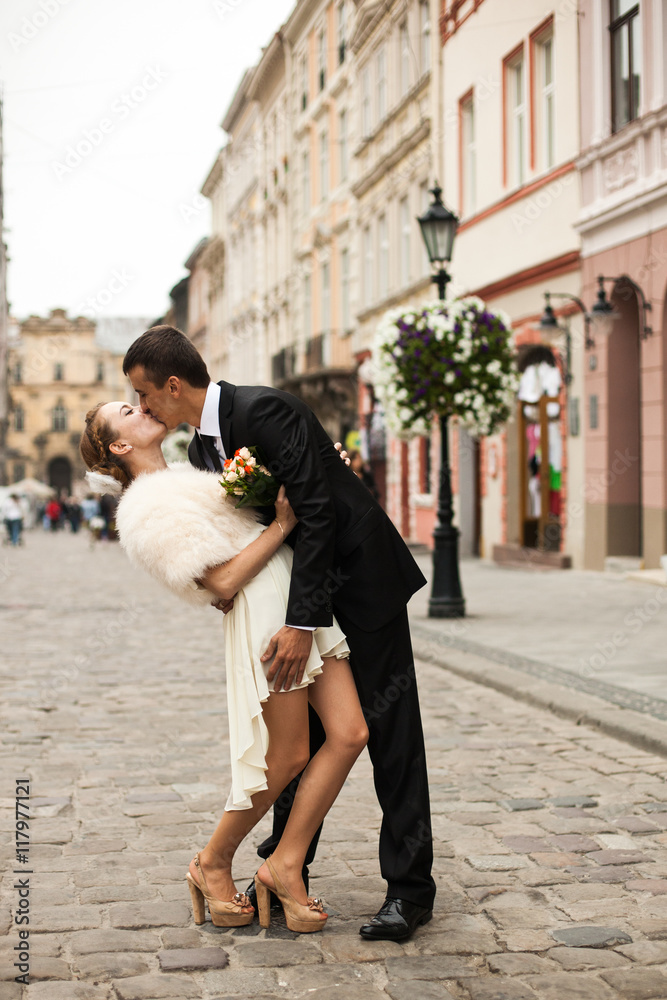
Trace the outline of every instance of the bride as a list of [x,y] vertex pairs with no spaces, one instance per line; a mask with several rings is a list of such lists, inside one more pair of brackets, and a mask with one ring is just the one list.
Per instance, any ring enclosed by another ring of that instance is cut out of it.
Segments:
[[[270,891],[279,896],[289,929],[301,932],[321,931],[327,918],[320,900],[309,897],[302,876],[307,848],[339,792],[346,777],[369,736],[348,661],[349,648],[339,625],[316,629],[301,683],[285,691],[273,691],[265,673],[271,664],[260,659],[272,635],[284,624],[293,551],[283,542],[298,523],[282,486],[275,505],[276,519],[264,528],[255,509],[236,509],[219,484],[219,473],[205,472],[186,464],[167,466],[160,446],[168,430],[162,422],[126,402],[101,403],[87,414],[80,447],[93,490],[120,495],[116,521],[121,543],[133,564],[143,568],[180,597],[197,605],[235,600],[224,622],[232,786],[223,815],[206,847],[193,858],[187,876],[196,924],[204,923],[204,899],[216,926],[239,926],[252,922],[254,910],[245,894],[237,892],[231,875],[235,850],[294,777],[304,770],[285,831],[273,855],[260,866],[256,879],[260,925],[270,925]],[[309,763],[308,702],[321,720],[327,739]]]

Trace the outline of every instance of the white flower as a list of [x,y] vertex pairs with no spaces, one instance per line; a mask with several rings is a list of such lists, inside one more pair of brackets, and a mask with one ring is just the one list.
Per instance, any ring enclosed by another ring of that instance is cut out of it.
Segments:
[[245,462],[250,464],[254,464],[254,458],[251,462],[252,457],[250,452],[247,447],[242,447],[239,451],[239,455]]
[[224,473],[223,477],[227,482],[231,483],[235,482],[238,478],[236,471],[231,470]]

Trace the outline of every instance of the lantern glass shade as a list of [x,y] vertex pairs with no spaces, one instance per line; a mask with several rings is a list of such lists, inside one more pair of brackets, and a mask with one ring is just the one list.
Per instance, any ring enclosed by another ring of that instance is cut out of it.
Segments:
[[615,322],[619,315],[616,311],[612,309],[608,311],[597,311],[594,306],[590,314],[593,337],[598,337],[605,339],[610,336],[613,331]]
[[457,216],[448,210],[441,201],[441,189],[436,186],[432,191],[434,199],[423,216],[418,217],[423,239],[426,246],[429,259],[432,264],[447,262],[451,260],[453,245],[459,221]]

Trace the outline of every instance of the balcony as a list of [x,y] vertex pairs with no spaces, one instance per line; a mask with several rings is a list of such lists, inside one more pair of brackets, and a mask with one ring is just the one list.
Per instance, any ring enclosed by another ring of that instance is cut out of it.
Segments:
[[320,335],[307,341],[305,357],[305,373],[321,370],[324,365],[324,336]]
[[290,346],[282,349],[276,354],[272,356],[272,381],[275,386],[279,386],[294,375],[296,354],[294,346]]

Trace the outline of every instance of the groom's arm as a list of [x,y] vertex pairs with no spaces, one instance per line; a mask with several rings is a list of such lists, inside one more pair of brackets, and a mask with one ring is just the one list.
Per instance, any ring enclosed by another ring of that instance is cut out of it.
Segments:
[[248,430],[267,462],[270,470],[285,486],[289,501],[300,523],[294,550],[293,566],[286,618],[286,625],[315,627],[330,626],[333,620],[329,592],[330,570],[333,564],[336,521],[330,487],[311,422],[287,401],[275,396],[262,396],[253,403],[248,413]]

